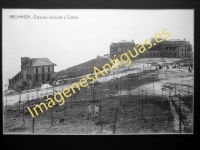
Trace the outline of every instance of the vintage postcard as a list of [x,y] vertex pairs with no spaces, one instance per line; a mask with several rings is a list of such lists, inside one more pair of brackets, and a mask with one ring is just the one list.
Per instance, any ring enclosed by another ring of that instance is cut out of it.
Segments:
[[3,84],[3,134],[35,134],[80,135],[105,135],[148,134],[193,134],[194,101],[193,97],[194,89],[194,9],[188,9],[68,9],[2,9],[2,44]]

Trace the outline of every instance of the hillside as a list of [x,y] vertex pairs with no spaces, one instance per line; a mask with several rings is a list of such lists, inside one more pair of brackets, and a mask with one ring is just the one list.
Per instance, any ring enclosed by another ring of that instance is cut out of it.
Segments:
[[93,59],[83,63],[77,65],[66,69],[58,72],[57,74],[58,78],[58,79],[67,78],[79,76],[84,75],[89,73],[93,73],[93,67],[100,67],[106,63],[110,62],[108,58],[99,57],[94,59]]
[[[17,102],[13,105],[4,106],[4,116],[5,120],[4,125],[4,133],[22,133],[59,134],[114,134],[154,133],[193,133],[193,71],[188,73],[188,67],[184,66],[166,69],[166,68],[159,69],[144,67],[145,71],[142,71],[143,63],[154,61],[158,63],[162,60],[159,58],[145,58],[132,62],[128,69],[126,68],[121,68],[114,74],[98,79],[99,84],[97,84],[93,87],[89,86],[81,90],[69,98],[65,98],[66,103],[62,106],[57,105],[51,109],[45,111],[40,115],[34,119],[31,118],[30,114],[26,108],[28,106],[32,107],[45,100],[33,98],[20,104]],[[86,107],[95,104],[101,108],[101,120],[97,121],[87,118]],[[170,59],[166,59],[166,62],[175,62],[179,60],[172,58]],[[140,71],[135,72],[135,68],[141,68]],[[48,93],[52,95],[52,90],[48,89]],[[60,88],[68,86],[63,84]],[[47,94],[46,91],[43,96]],[[183,61],[181,58],[179,61]]]

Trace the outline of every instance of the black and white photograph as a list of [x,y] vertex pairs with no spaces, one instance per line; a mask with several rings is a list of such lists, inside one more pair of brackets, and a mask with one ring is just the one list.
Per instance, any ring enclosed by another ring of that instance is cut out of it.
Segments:
[[3,8],[2,13],[2,80],[3,134],[78,135],[105,135],[170,134],[193,134],[194,110],[194,15],[194,9],[32,9]]

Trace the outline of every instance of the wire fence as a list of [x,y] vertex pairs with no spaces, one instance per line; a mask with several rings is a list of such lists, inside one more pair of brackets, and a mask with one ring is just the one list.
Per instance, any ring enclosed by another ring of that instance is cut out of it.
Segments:
[[[187,94],[182,94],[180,90],[176,90],[178,84],[174,84],[172,89],[169,87],[163,87],[160,95],[154,93],[154,83],[151,89],[147,89],[149,90],[138,88],[142,85],[155,82],[159,80],[157,76],[150,74],[154,72],[150,70],[141,73],[133,74],[124,73],[127,75],[120,78],[116,77],[109,81],[93,85],[83,89],[78,93],[74,94],[69,98],[65,98],[65,104],[61,106],[57,104],[53,107],[34,118],[31,118],[29,113],[27,107],[32,107],[41,102],[45,101],[45,95],[53,95],[57,92],[56,90],[37,93],[37,97],[32,97],[27,94],[27,101],[22,102],[19,93],[19,102],[13,107],[19,108],[14,110],[18,111],[18,117],[22,124],[22,128],[18,130],[23,133],[40,133],[42,128],[48,129],[47,132],[51,133],[54,129],[54,127],[59,125],[62,122],[66,122],[66,126],[79,120],[85,121],[87,116],[86,107],[90,105],[100,107],[100,114],[99,119],[95,121],[95,125],[100,126],[100,133],[102,133],[104,128],[108,128],[107,126],[111,124],[109,128],[113,134],[119,133],[118,129],[125,128],[127,122],[134,122],[136,119],[145,121],[154,120],[161,122],[167,121],[171,124],[176,118],[173,116],[178,116],[178,132],[183,133],[183,124],[187,119],[189,113],[192,109],[192,104],[193,98],[190,90],[191,86],[187,85],[188,90]],[[169,89],[169,95],[163,94],[164,89]],[[70,134],[70,127],[65,131]]]

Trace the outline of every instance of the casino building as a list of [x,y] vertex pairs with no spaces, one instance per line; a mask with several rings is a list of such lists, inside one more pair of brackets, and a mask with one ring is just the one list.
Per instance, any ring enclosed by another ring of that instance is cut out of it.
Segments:
[[132,50],[132,49],[135,45],[135,44],[134,40],[130,41],[126,41],[125,40],[121,41],[117,43],[111,43],[110,48],[110,57],[111,59],[114,58],[114,55],[119,58],[121,54],[124,54],[122,53],[129,51],[127,50]]
[[[164,40],[163,42],[159,43],[158,43],[153,39],[155,38],[151,38],[150,41],[152,44],[153,45],[152,48],[151,48],[142,54],[139,55],[138,58],[141,57],[172,57],[183,58],[187,58],[191,56],[192,52],[192,46],[188,40],[187,42],[184,38],[183,40],[177,39]],[[132,50],[134,46],[136,46],[133,40],[129,42],[125,41],[123,41],[116,43],[111,43],[110,48],[110,57],[113,58],[114,58],[114,54],[115,55],[119,58],[121,54],[128,51],[128,50]],[[148,47],[148,45],[143,45],[146,47]],[[152,43],[156,43],[156,45],[155,45]]]

